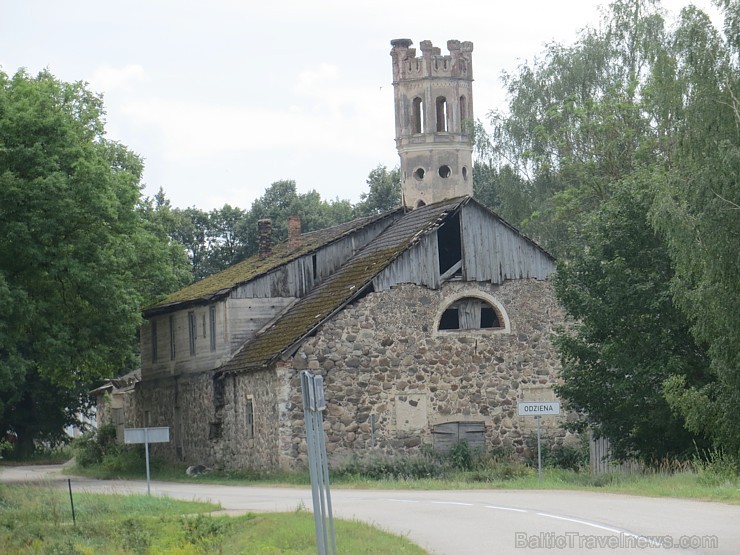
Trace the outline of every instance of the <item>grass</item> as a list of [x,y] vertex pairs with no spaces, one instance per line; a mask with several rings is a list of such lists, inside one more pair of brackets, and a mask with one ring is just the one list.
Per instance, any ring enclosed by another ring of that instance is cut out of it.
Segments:
[[[538,480],[537,470],[528,466],[507,463],[469,471],[458,470],[449,472],[443,477],[431,478],[371,478],[358,474],[330,473],[332,488],[363,489],[442,490],[459,489],[535,489],[592,491],[656,497],[671,497],[740,504],[740,477],[719,475],[709,472],[687,468],[677,471],[659,470],[628,474],[618,472],[596,475],[592,475],[586,470],[577,471],[554,468],[544,468],[542,481]],[[152,479],[165,481],[207,483],[226,485],[244,485],[284,487],[310,486],[308,472],[236,473],[225,473],[215,472],[193,477],[186,476],[184,467],[162,465],[152,472]],[[145,475],[144,468],[119,472],[112,472],[100,467],[85,468],[73,467],[66,472],[104,479],[116,478],[143,479]]]
[[[6,555],[113,555],[130,554],[195,555],[213,553],[232,555],[247,553],[264,554],[307,554],[316,552],[313,515],[304,510],[298,510],[293,513],[249,514],[237,517],[213,516],[207,513],[219,507],[209,503],[179,501],[169,498],[134,495],[74,494],[76,521],[73,525],[68,491],[47,483],[35,485],[23,484],[0,484],[0,545]],[[421,554],[425,552],[404,538],[383,532],[364,523],[335,520],[338,552],[363,554],[384,553]]]

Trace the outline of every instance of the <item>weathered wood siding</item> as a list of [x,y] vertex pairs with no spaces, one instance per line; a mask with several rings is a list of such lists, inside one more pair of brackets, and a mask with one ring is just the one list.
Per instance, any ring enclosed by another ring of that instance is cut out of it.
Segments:
[[[227,317],[226,301],[220,301],[215,303],[182,309],[169,314],[156,316],[145,322],[141,329],[140,341],[141,349],[142,379],[148,379],[217,368],[232,355],[229,333],[230,326]],[[195,353],[191,355],[190,344],[190,313],[193,313],[195,325],[194,343]],[[211,340],[212,328],[210,318],[211,305],[215,310],[213,350]],[[156,360],[153,359],[154,351],[153,344],[154,334],[152,328],[156,324]],[[171,340],[174,336],[174,359]]]
[[466,281],[487,281],[500,284],[509,279],[546,279],[555,269],[554,260],[541,249],[518,233],[512,228],[491,214],[472,204],[463,207],[460,220],[463,254],[463,276]]
[[253,338],[255,334],[284,310],[297,299],[288,297],[274,297],[272,298],[250,298],[244,299],[234,298],[228,299],[228,327],[231,331],[229,338],[230,342],[231,353],[235,352],[248,340]]
[[[489,282],[499,284],[511,279],[546,279],[555,269],[554,260],[543,250],[493,215],[473,204],[468,204],[462,207],[460,218],[462,251],[462,273],[464,281]],[[422,237],[418,244],[403,253],[373,280],[375,291],[382,291],[401,283],[412,283],[437,289],[440,285],[438,230]]]
[[381,223],[358,230],[354,233],[322,248],[315,252],[299,258],[265,275],[239,286],[232,292],[231,297],[238,299],[284,297],[301,298],[344,264],[373,239],[379,235],[389,222],[379,222]]
[[420,243],[415,247],[405,252],[391,264],[373,280],[373,285],[376,291],[386,290],[400,283],[412,283],[429,287],[436,290],[439,286],[439,260],[437,235],[436,231],[421,238]]

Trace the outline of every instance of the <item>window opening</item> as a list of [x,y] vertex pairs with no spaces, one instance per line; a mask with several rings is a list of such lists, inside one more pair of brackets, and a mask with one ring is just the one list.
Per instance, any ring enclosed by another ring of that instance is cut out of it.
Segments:
[[419,181],[423,180],[425,172],[423,168],[418,168],[414,171],[414,175],[415,179]]
[[436,100],[436,118],[437,132],[447,132],[449,127],[447,102],[445,97],[440,96]]
[[209,316],[210,338],[210,350],[215,352],[216,348],[216,306],[209,306]]
[[424,110],[422,98],[416,97],[413,99],[412,110],[412,129],[413,133],[422,133],[423,131]]
[[152,362],[157,362],[158,356],[158,349],[157,326],[157,321],[153,320],[151,323],[151,354]]
[[314,282],[316,281],[317,277],[317,255],[315,254],[313,255],[312,256],[312,277]]
[[202,315],[202,337],[205,338],[206,338],[207,334],[206,321],[206,316],[204,312]]
[[467,167],[464,166],[462,169],[462,175],[464,180],[466,181],[468,176],[468,172]]
[[451,174],[451,170],[449,166],[445,165],[441,165],[438,171],[440,177],[445,178],[449,178]]
[[246,399],[246,423],[246,435],[248,439],[253,439],[255,430],[254,429],[254,407],[252,399]]
[[503,319],[496,308],[484,300],[476,297],[465,297],[455,301],[444,311],[440,319],[438,330],[458,330],[481,329],[500,329],[504,327],[502,323]]
[[462,130],[462,126],[467,116],[467,111],[466,100],[465,96],[461,96],[460,99],[460,112],[461,132]]
[[416,208],[419,208],[425,206],[426,204],[422,199],[418,199],[415,205]]
[[437,237],[439,261],[439,268],[440,276],[444,274],[460,261],[462,257],[460,222],[459,214],[457,213],[447,218],[449,219],[437,230]]
[[170,359],[175,361],[176,353],[176,336],[174,322],[174,315],[170,315],[169,318],[170,345]]
[[190,355],[194,356],[196,351],[195,346],[197,330],[196,329],[196,322],[195,313],[191,311],[192,312],[188,312],[188,319],[189,341],[189,345]]

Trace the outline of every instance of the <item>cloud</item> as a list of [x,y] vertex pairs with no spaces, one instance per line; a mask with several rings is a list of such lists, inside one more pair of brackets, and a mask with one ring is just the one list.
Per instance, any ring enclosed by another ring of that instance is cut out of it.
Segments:
[[89,81],[93,88],[107,93],[120,90],[130,90],[136,85],[146,81],[146,76],[144,68],[140,65],[136,64],[129,64],[120,68],[116,68],[106,65],[96,69]]
[[[380,91],[372,87],[351,86],[343,82],[338,67],[321,62],[315,66],[302,69],[296,76],[291,101],[282,108],[251,107],[248,103],[237,105],[221,105],[153,97],[144,98],[130,97],[121,108],[130,125],[155,128],[163,143],[164,154],[171,160],[206,159],[226,152],[298,148],[305,152],[325,150],[355,154],[378,148],[378,142],[387,142],[393,126],[377,126],[378,121],[392,121],[392,90]],[[115,73],[125,82],[124,75],[137,76],[136,71]]]

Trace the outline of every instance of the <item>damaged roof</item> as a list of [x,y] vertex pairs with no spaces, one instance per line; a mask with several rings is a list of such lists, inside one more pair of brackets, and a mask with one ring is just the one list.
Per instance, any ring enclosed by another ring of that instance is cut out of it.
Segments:
[[448,216],[456,212],[465,204],[470,201],[470,197],[462,197],[415,209],[395,222],[342,267],[294,305],[274,323],[255,338],[244,345],[224,367],[221,371],[232,372],[252,368],[264,367],[272,363],[362,292],[371,282],[375,276],[383,270],[403,252],[414,245],[425,235],[439,227]]
[[327,229],[302,233],[300,247],[292,250],[287,242],[273,245],[271,254],[263,259],[256,255],[172,293],[162,300],[145,308],[143,313],[147,316],[180,305],[206,303],[226,295],[235,287],[268,273],[302,256],[306,255],[374,222],[389,217],[403,209],[399,209],[394,211],[353,220]]

